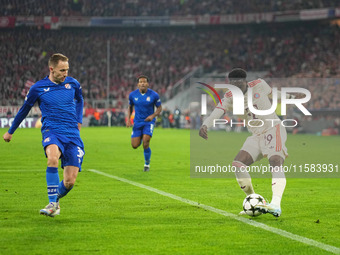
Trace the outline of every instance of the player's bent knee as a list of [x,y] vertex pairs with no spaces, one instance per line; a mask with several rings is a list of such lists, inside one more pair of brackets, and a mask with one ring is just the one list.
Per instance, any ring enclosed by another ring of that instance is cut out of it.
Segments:
[[253,162],[254,164],[254,161],[252,157],[248,152],[241,150],[236,156],[234,160],[234,162],[240,162],[248,166],[252,164]]
[[271,157],[270,156],[269,162],[271,166],[280,166],[284,163],[284,159],[281,156],[275,155]]
[[135,137],[131,139],[131,145],[133,149],[137,149],[141,144],[141,139],[139,137]]
[[139,143],[138,145],[132,144],[131,144],[133,149],[137,149],[139,147]]
[[52,156],[53,157],[48,157],[48,160],[47,165],[50,167],[58,167],[59,159],[60,158],[56,157]]
[[232,163],[232,165],[235,169],[241,171],[239,170],[243,171],[247,169],[247,165],[244,163],[240,161],[234,160]]

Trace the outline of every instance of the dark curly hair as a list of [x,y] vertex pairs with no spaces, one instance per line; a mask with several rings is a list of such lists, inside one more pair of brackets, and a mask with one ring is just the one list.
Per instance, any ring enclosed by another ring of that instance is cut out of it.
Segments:
[[146,82],[150,82],[150,80],[148,76],[144,75],[139,75],[137,78],[137,82],[139,82],[139,79],[144,78],[148,81]]
[[235,68],[233,69],[229,72],[228,77],[230,79],[246,79],[247,75],[246,71],[244,69],[240,68]]

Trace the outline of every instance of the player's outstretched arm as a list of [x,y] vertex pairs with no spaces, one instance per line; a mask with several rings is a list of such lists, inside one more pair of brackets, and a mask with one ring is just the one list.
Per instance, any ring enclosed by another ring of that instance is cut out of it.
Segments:
[[3,138],[5,142],[10,142],[12,138],[12,134],[11,134],[7,132],[3,135]]
[[11,126],[7,132],[3,135],[5,142],[10,142],[15,131],[19,126],[20,124],[25,118],[28,114],[32,106],[25,102],[23,106],[22,106],[17,114],[14,119]]
[[208,133],[207,129],[208,129],[206,125],[202,125],[199,131],[199,136],[200,136],[205,139],[207,140],[208,138]]
[[[218,105],[213,111],[208,118],[206,118],[201,127],[199,131],[199,136],[207,140],[208,138],[208,128],[212,127],[215,119],[219,119],[222,115],[224,115],[226,107],[225,105]],[[223,99],[223,103],[225,103],[225,99]]]

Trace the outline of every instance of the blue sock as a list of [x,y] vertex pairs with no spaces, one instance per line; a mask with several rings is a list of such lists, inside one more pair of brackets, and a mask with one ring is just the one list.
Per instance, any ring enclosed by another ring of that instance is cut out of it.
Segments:
[[47,167],[46,172],[46,177],[48,194],[49,202],[57,202],[57,191],[59,183],[59,181],[58,168],[54,167]]
[[67,195],[67,194],[73,187],[71,189],[67,189],[64,184],[63,180],[59,183],[58,190],[58,202],[59,200],[59,199]]
[[148,165],[150,164],[151,152],[150,146],[149,148],[145,149],[144,148],[144,152],[145,164]]

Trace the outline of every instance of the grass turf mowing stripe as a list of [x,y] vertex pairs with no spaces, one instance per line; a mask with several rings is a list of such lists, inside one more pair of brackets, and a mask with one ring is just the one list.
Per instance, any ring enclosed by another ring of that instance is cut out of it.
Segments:
[[260,228],[265,230],[302,243],[307,245],[316,247],[329,252],[336,254],[340,254],[340,249],[337,247],[329,245],[301,236],[276,228],[269,226],[265,224],[250,220],[228,212],[223,210],[206,205],[187,199],[163,191],[143,184],[132,181],[127,179],[112,175],[93,169],[89,169],[89,171],[97,174],[101,175],[127,183],[137,187],[145,189],[156,193],[190,205],[199,207],[213,212],[236,220],[252,226]]

